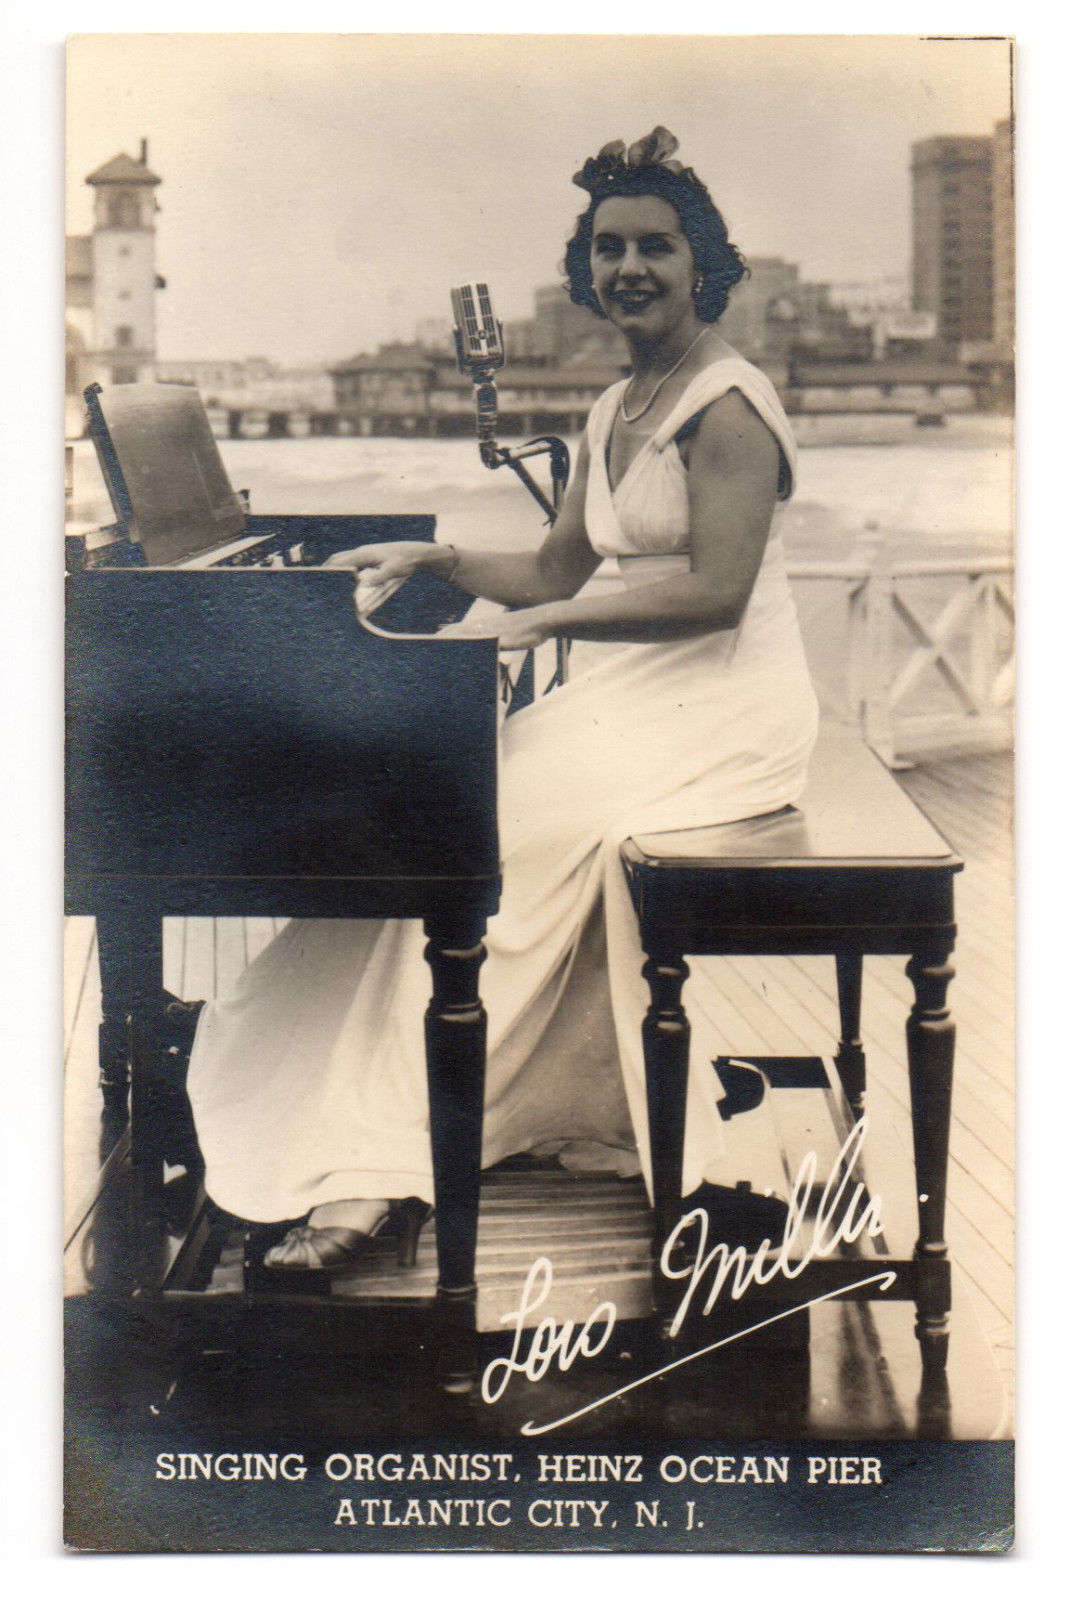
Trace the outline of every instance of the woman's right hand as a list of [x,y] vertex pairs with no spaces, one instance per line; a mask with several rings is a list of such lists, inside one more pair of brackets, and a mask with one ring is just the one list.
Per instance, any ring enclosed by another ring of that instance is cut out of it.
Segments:
[[435,555],[442,555],[448,560],[448,554],[433,544],[420,541],[399,541],[390,543],[370,544],[335,553],[325,563],[326,567],[349,569],[362,576],[362,582],[373,586],[398,585],[420,568],[433,565]]

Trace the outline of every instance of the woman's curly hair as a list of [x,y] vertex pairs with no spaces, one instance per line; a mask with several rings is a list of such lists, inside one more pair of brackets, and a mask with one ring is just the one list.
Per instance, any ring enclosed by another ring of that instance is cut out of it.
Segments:
[[564,271],[571,300],[605,317],[594,290],[590,262],[594,215],[601,201],[615,197],[655,196],[668,202],[676,211],[702,281],[694,306],[701,320],[714,324],[724,312],[731,288],[749,273],[742,255],[729,239],[725,222],[705,186],[689,167],[676,172],[662,163],[637,166],[615,165],[602,175],[592,173],[590,206],[577,220],[575,231],[565,247]]

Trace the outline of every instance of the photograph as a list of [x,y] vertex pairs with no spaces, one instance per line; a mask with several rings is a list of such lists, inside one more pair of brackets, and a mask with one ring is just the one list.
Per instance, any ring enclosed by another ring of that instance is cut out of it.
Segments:
[[1015,46],[1008,36],[163,33],[75,34],[66,44],[64,387],[65,619],[63,1045],[64,1539],[69,1550],[109,1552],[1008,1552],[1014,1544]]

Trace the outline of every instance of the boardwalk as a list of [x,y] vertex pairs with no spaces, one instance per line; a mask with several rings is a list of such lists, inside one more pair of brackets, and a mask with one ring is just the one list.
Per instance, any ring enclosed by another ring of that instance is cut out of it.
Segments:
[[[951,1000],[958,1027],[947,1237],[976,1316],[1010,1394],[1013,1362],[1013,1046],[1012,761],[1000,753],[927,763],[897,777],[967,863],[956,884],[960,935]],[[694,961],[687,996],[692,1012],[704,1011],[728,1054],[811,1054],[830,1051],[838,1031],[833,962],[826,958],[779,959],[736,958]],[[69,1159],[68,1216],[73,1220],[92,1187],[97,1163],[95,1053],[99,995],[92,921],[73,918],[68,926],[65,1043]],[[872,1122],[891,1132],[901,1148],[900,1175],[910,1178],[910,1130],[902,1028],[912,995],[900,959],[873,958],[867,961],[862,1026],[869,1062]],[[168,921],[165,930],[165,983],[189,999],[222,993],[277,929],[270,920]],[[896,1197],[910,1215],[909,1188]]]

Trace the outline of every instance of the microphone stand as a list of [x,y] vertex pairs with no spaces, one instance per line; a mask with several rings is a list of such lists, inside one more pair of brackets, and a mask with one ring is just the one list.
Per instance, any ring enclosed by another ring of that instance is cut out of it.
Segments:
[[[545,513],[551,527],[559,514],[570,473],[570,456],[567,444],[556,436],[539,436],[514,450],[500,444],[494,437],[498,414],[497,393],[494,381],[495,364],[468,366],[474,386],[478,446],[482,463],[492,471],[506,465],[512,470]],[[534,698],[534,675],[532,655],[529,651],[517,680],[512,703],[516,710]],[[547,497],[523,463],[539,455],[549,455],[551,498]],[[556,642],[556,668],[545,692],[567,681],[569,642],[559,637]],[[458,334],[457,341],[460,361],[460,340]]]
[[[494,437],[498,412],[493,366],[472,368],[476,408],[477,436],[481,459],[491,471],[506,465],[515,473],[546,514],[551,526],[559,513],[570,472],[570,458],[567,445],[557,436],[540,436],[515,450],[501,445]],[[544,453],[550,457],[551,488],[552,501],[547,497],[523,464],[525,460]]]

